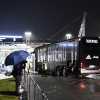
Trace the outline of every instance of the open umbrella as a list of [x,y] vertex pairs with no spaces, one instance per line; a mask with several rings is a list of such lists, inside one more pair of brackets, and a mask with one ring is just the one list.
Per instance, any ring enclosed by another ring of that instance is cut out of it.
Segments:
[[21,50],[17,51],[15,51],[11,53],[7,56],[5,60],[5,64],[6,66],[11,65],[15,65],[20,63],[27,60],[25,59],[30,55],[27,51]]

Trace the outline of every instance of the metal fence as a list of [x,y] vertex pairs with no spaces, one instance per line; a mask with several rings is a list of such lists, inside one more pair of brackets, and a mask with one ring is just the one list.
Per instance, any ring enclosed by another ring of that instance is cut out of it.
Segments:
[[23,89],[24,87],[24,91],[23,91],[20,96],[20,100],[48,100],[46,93],[44,93],[44,92],[40,87],[36,81],[35,81],[33,77],[35,77],[33,76],[35,75],[30,73],[24,72],[24,76],[23,74],[22,79],[21,85]]

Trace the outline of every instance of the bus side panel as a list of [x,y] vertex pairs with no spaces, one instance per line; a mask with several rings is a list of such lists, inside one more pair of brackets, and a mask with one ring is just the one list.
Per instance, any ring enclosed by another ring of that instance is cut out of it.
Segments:
[[[36,71],[37,69],[39,73],[43,72],[44,74],[45,72],[46,71],[50,74],[54,74],[55,76],[58,72],[62,75],[63,74],[63,70],[66,69],[68,69],[69,65],[68,63],[70,63],[74,66],[71,67],[74,67],[70,69],[72,70],[73,68],[74,72],[74,73],[78,71],[76,70],[80,67],[78,65],[77,67],[77,62],[79,58],[78,54],[79,54],[78,50],[77,46],[78,48],[78,42],[70,42],[64,41],[66,42],[62,42],[50,45],[49,46],[35,49],[36,57]],[[46,70],[45,69],[46,66]]]

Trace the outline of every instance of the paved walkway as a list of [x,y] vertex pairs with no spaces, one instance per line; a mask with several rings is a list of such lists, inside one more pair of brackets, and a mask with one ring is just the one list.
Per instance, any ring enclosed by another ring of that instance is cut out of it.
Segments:
[[5,79],[12,78],[14,76],[7,76],[3,74],[0,74],[0,80]]

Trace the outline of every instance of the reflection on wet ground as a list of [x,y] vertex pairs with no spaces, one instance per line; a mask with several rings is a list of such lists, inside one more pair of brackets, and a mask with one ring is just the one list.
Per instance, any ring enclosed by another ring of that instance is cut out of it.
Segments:
[[36,76],[34,77],[35,79],[43,90],[46,92],[49,98],[49,100],[67,100],[65,99],[70,100],[99,100],[100,98],[100,80],[94,79],[85,78],[83,79],[78,79],[71,77],[66,77],[68,78],[62,77],[52,77],[50,76],[46,77]]
[[81,89],[79,90],[82,90],[86,89],[92,93],[95,94],[100,94],[100,80],[86,79],[88,80],[81,80],[78,87]]

